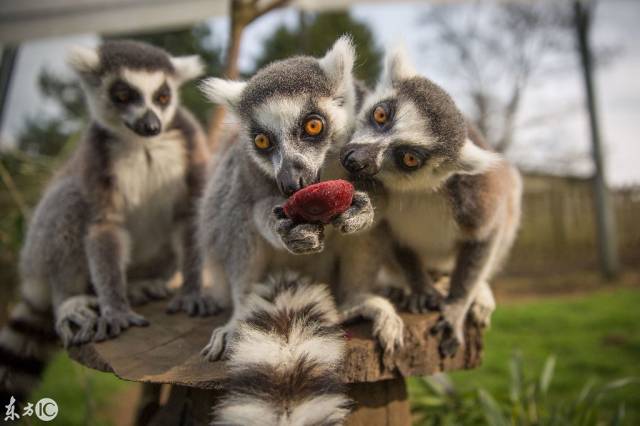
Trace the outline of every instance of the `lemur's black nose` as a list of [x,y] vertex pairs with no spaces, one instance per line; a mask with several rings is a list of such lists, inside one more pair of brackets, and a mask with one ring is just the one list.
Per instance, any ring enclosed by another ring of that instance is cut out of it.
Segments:
[[286,196],[290,196],[307,185],[308,179],[303,178],[303,172],[297,167],[293,166],[283,167],[283,168],[278,174],[276,178],[280,187],[281,192]]
[[147,137],[154,136],[160,133],[161,128],[161,124],[159,119],[156,114],[149,110],[140,118],[136,122],[133,130],[139,135]]
[[359,162],[355,154],[355,150],[350,150],[343,156],[342,161],[343,166],[351,173],[356,173],[360,171],[366,167],[366,165]]
[[380,150],[374,145],[363,144],[355,147],[353,146],[346,146],[341,153],[341,162],[344,168],[349,172],[355,174],[373,176],[379,172],[379,167],[377,163],[377,156]]

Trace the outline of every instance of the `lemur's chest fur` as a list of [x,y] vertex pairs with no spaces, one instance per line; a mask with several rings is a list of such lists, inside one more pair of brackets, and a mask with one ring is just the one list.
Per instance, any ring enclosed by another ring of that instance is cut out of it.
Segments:
[[458,228],[451,213],[449,203],[445,194],[441,192],[422,193],[418,194],[411,192],[398,192],[389,196],[388,205],[384,216],[390,228],[394,239],[400,244],[415,251],[424,261],[426,265],[437,267],[445,267],[455,254],[455,244],[458,233]]
[[146,259],[148,250],[156,250],[166,243],[171,235],[176,204],[186,195],[186,165],[185,144],[179,131],[171,131],[151,140],[132,143],[124,149],[113,149],[113,174],[117,183],[117,190],[123,206],[127,228],[131,236],[133,246],[132,259]]

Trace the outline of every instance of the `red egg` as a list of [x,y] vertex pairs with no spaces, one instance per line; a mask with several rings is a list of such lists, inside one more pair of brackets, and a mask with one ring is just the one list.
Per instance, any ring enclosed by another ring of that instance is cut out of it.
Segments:
[[330,180],[308,186],[294,193],[287,201],[283,207],[286,216],[296,222],[307,222],[328,224],[334,218],[348,209],[351,205],[353,197],[354,189],[353,185],[349,182],[344,180]]

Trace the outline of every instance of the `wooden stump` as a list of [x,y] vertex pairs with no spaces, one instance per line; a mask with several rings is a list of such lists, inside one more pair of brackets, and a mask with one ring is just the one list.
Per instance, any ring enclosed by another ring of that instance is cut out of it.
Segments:
[[[154,303],[138,309],[151,323],[150,327],[129,329],[117,339],[68,349],[70,356],[79,363],[96,370],[115,373],[120,379],[151,384],[173,384],[167,403],[163,406],[154,405],[153,397],[159,395],[158,388],[151,386],[143,394],[145,411],[138,416],[140,424],[165,425],[209,425],[211,408],[222,393],[221,381],[225,376],[225,362],[205,362],[198,354],[207,342],[214,327],[226,322],[226,316],[207,318],[191,318],[184,315],[169,316],[164,313],[165,303]],[[404,377],[430,375],[438,372],[474,368],[480,364],[482,349],[482,332],[469,322],[465,331],[466,345],[452,358],[442,359],[438,352],[438,339],[428,333],[437,319],[437,314],[418,315],[402,314],[405,325],[405,347],[396,356],[390,368],[383,365],[381,349],[371,335],[371,328],[369,322],[361,322],[346,327],[347,351],[342,375],[349,388],[349,393],[357,405],[348,422],[349,425],[411,425],[411,420]]]

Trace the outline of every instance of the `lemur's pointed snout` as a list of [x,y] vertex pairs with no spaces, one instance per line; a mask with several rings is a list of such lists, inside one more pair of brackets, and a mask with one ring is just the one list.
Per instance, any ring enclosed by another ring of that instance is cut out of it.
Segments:
[[147,137],[154,136],[160,133],[161,129],[161,123],[159,119],[155,113],[149,110],[145,112],[145,114],[136,121],[132,129],[140,136]]
[[299,161],[294,160],[294,161],[285,163],[277,174],[276,178],[279,188],[283,195],[288,197],[290,196],[299,190],[313,183],[317,180],[311,172]]
[[364,144],[349,144],[342,149],[340,157],[343,167],[350,173],[360,175],[372,176],[378,173],[380,169],[377,160],[379,148],[374,145]]

